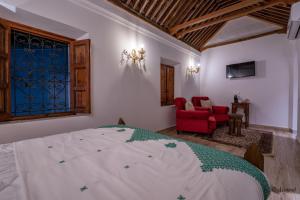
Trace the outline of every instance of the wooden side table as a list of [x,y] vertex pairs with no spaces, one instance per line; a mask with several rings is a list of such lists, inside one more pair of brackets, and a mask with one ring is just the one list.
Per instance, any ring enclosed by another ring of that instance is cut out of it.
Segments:
[[244,122],[245,128],[248,128],[249,126],[249,107],[250,103],[248,102],[241,102],[239,103],[232,103],[232,113],[235,114],[237,112],[238,108],[244,109],[243,110],[245,117],[245,124]]

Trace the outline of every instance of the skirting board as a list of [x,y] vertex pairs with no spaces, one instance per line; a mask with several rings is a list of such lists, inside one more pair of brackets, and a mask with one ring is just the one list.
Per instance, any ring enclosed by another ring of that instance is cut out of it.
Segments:
[[286,132],[293,133],[294,131],[290,128],[277,127],[273,126],[261,125],[253,124],[249,124],[249,127],[258,128],[272,129],[274,130]]
[[[249,124],[249,127],[256,128],[270,129],[286,132],[292,133],[296,132],[294,131],[293,130],[289,128],[277,127],[273,126],[261,125],[253,124]],[[159,130],[156,132],[166,131],[170,129],[173,129],[177,126],[174,126],[160,130]],[[299,140],[300,142],[300,137]]]
[[155,131],[159,133],[160,132],[169,131],[167,130],[172,130],[177,127],[176,126],[176,125],[172,126],[171,127],[160,130]]

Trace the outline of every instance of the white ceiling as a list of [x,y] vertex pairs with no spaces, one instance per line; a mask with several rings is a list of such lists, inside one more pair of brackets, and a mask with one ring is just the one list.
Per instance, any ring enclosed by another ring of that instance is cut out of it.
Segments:
[[218,32],[205,46],[215,44],[221,42],[228,41],[236,39],[254,35],[271,31],[278,29],[282,27],[251,17],[246,16],[227,22]]

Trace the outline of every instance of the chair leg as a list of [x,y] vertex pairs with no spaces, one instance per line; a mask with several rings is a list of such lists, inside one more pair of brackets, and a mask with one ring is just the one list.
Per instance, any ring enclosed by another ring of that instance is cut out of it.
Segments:
[[178,135],[182,132],[178,130],[176,131]]

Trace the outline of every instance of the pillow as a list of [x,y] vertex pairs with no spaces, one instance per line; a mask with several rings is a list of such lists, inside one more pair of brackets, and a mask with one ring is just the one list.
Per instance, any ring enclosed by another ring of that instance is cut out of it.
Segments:
[[187,110],[194,111],[195,109],[191,101],[187,101],[185,104],[185,110]]
[[208,108],[212,109],[212,102],[209,100],[200,100],[201,104],[201,107]]

